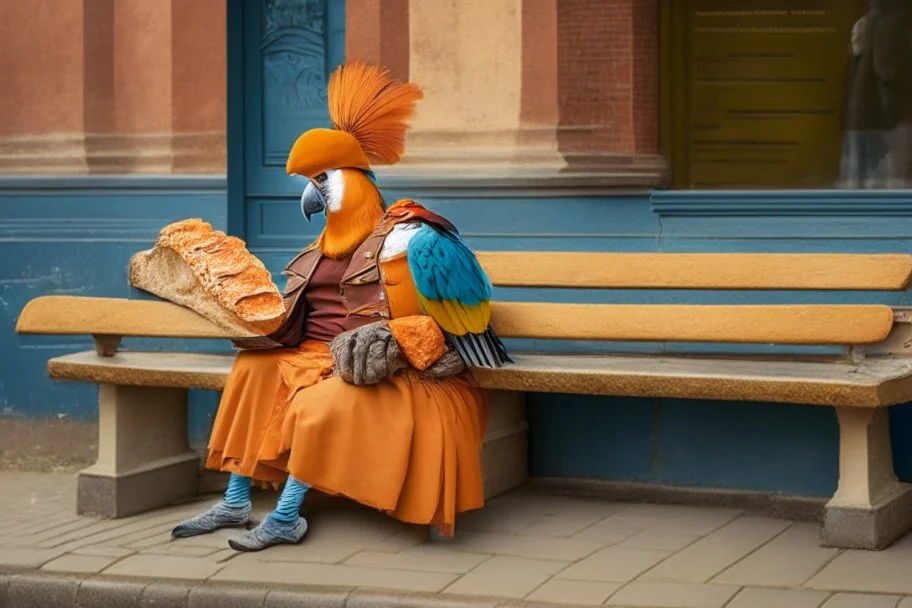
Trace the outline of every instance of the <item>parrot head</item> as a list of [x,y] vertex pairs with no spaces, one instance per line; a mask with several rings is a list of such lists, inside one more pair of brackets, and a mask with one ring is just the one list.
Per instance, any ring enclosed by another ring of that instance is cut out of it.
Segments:
[[319,241],[323,254],[337,259],[350,255],[372,232],[384,213],[383,199],[374,181],[371,164],[395,164],[403,154],[407,120],[413,115],[415,104],[423,95],[415,84],[396,82],[390,78],[386,69],[359,63],[341,65],[330,77],[328,89],[329,110],[334,129],[311,129],[300,136],[291,148],[286,166],[288,174],[306,177],[308,181],[301,198],[301,210],[308,222],[313,215],[326,212],[326,226]]

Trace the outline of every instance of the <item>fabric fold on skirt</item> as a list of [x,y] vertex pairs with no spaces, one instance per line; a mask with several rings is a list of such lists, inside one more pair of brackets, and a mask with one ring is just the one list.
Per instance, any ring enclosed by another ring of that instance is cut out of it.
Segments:
[[310,341],[295,349],[240,352],[222,396],[210,441],[207,468],[250,476],[256,481],[276,486],[289,474],[325,493],[345,496],[408,523],[438,525],[444,534],[452,534],[457,513],[483,507],[484,497],[481,464],[481,450],[488,414],[483,396],[466,375],[439,381],[424,381],[411,369],[373,386],[354,386],[332,375],[332,361],[327,345]]

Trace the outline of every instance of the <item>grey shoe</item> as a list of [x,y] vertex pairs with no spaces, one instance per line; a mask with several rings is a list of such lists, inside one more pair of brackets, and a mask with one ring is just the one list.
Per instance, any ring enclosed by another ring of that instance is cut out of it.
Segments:
[[242,507],[227,506],[224,502],[219,502],[207,511],[193,519],[183,522],[174,528],[171,533],[171,537],[178,538],[190,537],[213,532],[221,528],[238,527],[246,526],[250,518],[252,508],[250,503]]
[[299,518],[295,523],[284,523],[276,521],[271,517],[266,517],[259,526],[241,535],[229,539],[229,546],[236,551],[259,551],[271,546],[283,544],[296,544],[302,541],[306,534],[308,529],[307,521],[303,518]]

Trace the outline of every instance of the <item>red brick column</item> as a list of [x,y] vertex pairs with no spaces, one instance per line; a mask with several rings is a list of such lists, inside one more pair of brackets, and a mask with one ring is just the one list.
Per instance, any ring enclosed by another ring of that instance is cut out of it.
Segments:
[[346,0],[346,60],[359,60],[388,67],[393,76],[401,80],[409,80],[409,0]]
[[561,0],[558,13],[558,50],[559,148],[571,166],[607,162],[661,164],[657,156],[659,149],[659,0]]
[[480,175],[538,181],[573,174],[604,174],[608,185],[619,176],[624,185],[655,184],[665,166],[658,152],[659,0],[461,0],[458,5],[451,2],[432,3],[421,0],[346,0],[346,57],[388,65],[398,77],[412,79],[424,88],[426,97],[420,105],[407,141],[407,152],[401,164],[389,170],[394,173],[429,176]]
[[32,2],[0,2],[0,78],[4,83],[0,97],[0,173],[11,173],[221,173],[225,171],[226,48],[225,0],[36,0]]
[[634,3],[632,53],[633,64],[632,93],[634,141],[634,152],[646,154],[658,154],[660,150],[660,122],[661,118],[660,105],[660,0],[639,0]]
[[83,85],[84,61],[83,0],[34,0],[28,2],[8,1],[0,2],[0,171],[36,173],[58,172],[85,173],[83,130]]
[[226,86],[226,21],[225,0],[172,0],[171,19],[172,35],[171,116],[173,171],[185,173],[220,173],[226,171]]
[[559,117],[558,80],[559,74],[558,22],[559,0],[525,0],[522,9],[522,61],[520,127],[517,139],[518,148],[517,161],[528,163],[535,161],[561,169],[564,163],[558,152],[556,133]]

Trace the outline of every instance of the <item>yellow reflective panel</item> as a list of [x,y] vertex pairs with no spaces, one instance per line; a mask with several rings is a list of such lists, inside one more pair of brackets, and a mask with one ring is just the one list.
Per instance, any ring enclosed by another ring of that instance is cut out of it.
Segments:
[[857,0],[684,0],[676,9],[674,40],[679,41],[673,68],[684,72],[676,80],[684,90],[675,95],[676,136],[681,139],[675,178],[682,188],[826,188],[835,186],[838,179],[848,83],[851,30],[857,18],[864,13],[865,3]]

